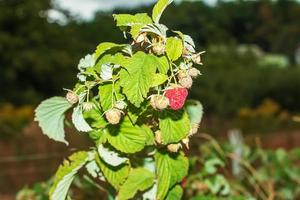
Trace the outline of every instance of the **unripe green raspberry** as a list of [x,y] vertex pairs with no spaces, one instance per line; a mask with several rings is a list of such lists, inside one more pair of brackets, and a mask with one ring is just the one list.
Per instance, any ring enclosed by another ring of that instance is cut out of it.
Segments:
[[179,70],[177,75],[178,79],[186,78],[188,75],[187,71],[185,70]]
[[196,64],[198,64],[202,65],[201,58],[201,54],[203,53],[200,53],[192,55],[192,57],[191,57],[193,62]]
[[115,108],[113,108],[111,109],[105,113],[106,119],[107,119],[109,123],[114,125],[119,123],[121,119],[121,115],[122,115],[121,111]]
[[194,68],[192,68],[188,70],[188,75],[192,77],[193,78],[195,78],[199,76],[200,74],[201,76],[201,73],[198,69]]
[[127,105],[124,101],[120,100],[121,101],[117,101],[115,105],[115,109],[116,108],[120,110],[124,110],[127,106]]
[[157,110],[162,110],[168,107],[169,103],[169,99],[166,97],[162,95],[152,95],[151,98],[150,103],[153,108]]
[[157,144],[162,144],[161,133],[159,130],[155,132],[155,140]]
[[163,43],[155,43],[152,47],[152,51],[157,55],[163,55],[165,52],[165,47]]
[[181,144],[169,144],[167,147],[168,151],[175,153],[178,152],[181,147],[182,147]]
[[186,77],[181,79],[180,78],[179,83],[180,85],[185,88],[189,88],[188,89],[192,87],[193,81],[191,77],[189,76]]
[[74,104],[75,104],[79,101],[79,97],[78,96],[75,92],[71,91],[68,91],[67,95],[66,93],[66,98],[69,103],[73,105]]

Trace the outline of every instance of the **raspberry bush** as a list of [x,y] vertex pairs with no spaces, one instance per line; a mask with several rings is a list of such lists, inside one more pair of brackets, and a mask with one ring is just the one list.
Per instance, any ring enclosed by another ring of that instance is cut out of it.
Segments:
[[120,200],[129,199],[168,199],[172,200],[181,199],[183,191],[180,183],[188,172],[188,160],[184,153],[188,150],[189,137],[196,133],[202,116],[202,105],[196,101],[187,101],[188,89],[192,86],[193,80],[201,73],[194,66],[201,64],[201,53],[195,52],[195,45],[191,37],[178,31],[171,31],[164,25],[159,23],[162,12],[173,0],[159,0],[153,8],[152,18],[145,13],[140,13],[135,15],[123,14],[113,15],[117,25],[122,31],[131,44],[118,44],[107,42],[99,44],[94,53],[86,56],[79,62],[78,82],[73,89],[66,89],[66,97],[54,97],[42,102],[36,110],[36,119],[45,134],[51,139],[68,144],[65,138],[64,125],[66,112],[72,109],[71,122],[78,131],[87,133],[96,145],[89,150],[77,152],[70,156],[58,169],[49,195],[51,200],[65,200],[68,196],[68,190],[76,174],[82,169],[92,178],[95,183],[105,187],[110,197]]

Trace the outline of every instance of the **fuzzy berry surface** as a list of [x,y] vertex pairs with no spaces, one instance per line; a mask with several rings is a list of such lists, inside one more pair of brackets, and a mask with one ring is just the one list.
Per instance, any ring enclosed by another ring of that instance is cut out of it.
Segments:
[[166,90],[165,95],[169,100],[169,104],[172,110],[177,110],[181,109],[184,105],[185,102],[188,95],[188,90],[185,88],[172,88],[174,89],[170,89]]

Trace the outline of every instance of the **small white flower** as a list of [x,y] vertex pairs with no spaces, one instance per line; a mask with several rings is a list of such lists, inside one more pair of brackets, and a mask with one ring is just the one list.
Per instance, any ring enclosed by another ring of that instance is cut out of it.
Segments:
[[87,55],[83,58],[81,59],[78,65],[78,69],[81,70],[88,67],[93,67],[95,64],[95,60],[93,56],[94,55],[87,54],[89,55]]
[[106,81],[111,79],[112,77],[112,69],[111,65],[107,64],[105,64],[101,66],[101,71],[100,76],[102,80]]

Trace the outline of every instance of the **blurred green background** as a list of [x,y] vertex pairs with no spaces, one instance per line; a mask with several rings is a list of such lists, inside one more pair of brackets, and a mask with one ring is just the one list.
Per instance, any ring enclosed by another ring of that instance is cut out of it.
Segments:
[[[181,30],[194,38],[199,51],[206,50],[202,60],[204,64],[200,69],[202,75],[193,86],[190,97],[201,101],[204,106],[205,116],[202,124],[201,131],[223,139],[231,128],[239,128],[250,144],[258,135],[262,140],[262,145],[268,148],[276,148],[280,146],[290,149],[300,145],[300,126],[298,114],[300,109],[300,2],[291,0],[271,0],[249,1],[235,0],[237,1],[218,1],[214,4],[208,4],[204,1],[182,1],[171,6],[162,17],[162,22],[174,30]],[[101,9],[91,19],[84,19],[64,7],[60,7],[59,0],[53,2],[49,0],[0,0],[0,194],[12,194],[25,185],[47,179],[55,170],[62,157],[68,154],[66,147],[53,143],[41,134],[39,129],[33,121],[33,110],[41,100],[54,95],[64,95],[63,88],[71,88],[75,82],[78,62],[85,55],[94,51],[96,45],[103,41],[126,42],[121,32],[116,28],[111,13],[122,13],[151,12],[151,2],[140,7],[117,8],[113,10]],[[79,134],[71,138],[74,144],[72,148],[86,148],[88,144],[85,137]],[[129,3],[124,0],[119,3],[119,7]],[[49,17],[54,13],[57,18]]]

